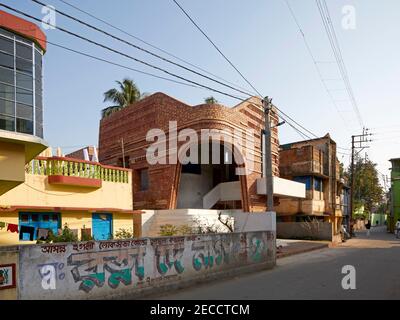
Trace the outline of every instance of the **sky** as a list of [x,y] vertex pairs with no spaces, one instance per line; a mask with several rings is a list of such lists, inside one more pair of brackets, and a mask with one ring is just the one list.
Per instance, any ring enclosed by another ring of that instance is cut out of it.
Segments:
[[[223,52],[260,92],[273,98],[274,104],[302,125],[320,137],[329,132],[340,148],[338,158],[348,166],[352,136],[363,132],[345,89],[343,81],[337,80],[340,76],[315,0],[288,0],[298,21],[336,106],[325,89],[298,28],[284,0],[201,0],[178,0],[181,4]],[[400,157],[400,126],[397,103],[400,99],[400,44],[398,40],[400,35],[400,0],[326,0],[347,70],[349,79],[364,125],[374,134],[367,153],[369,158],[378,164],[378,170],[384,175],[389,174],[389,158]],[[108,105],[103,102],[103,93],[116,85],[115,81],[128,77],[133,78],[141,91],[146,93],[163,92],[191,105],[202,104],[205,97],[212,95],[225,106],[235,106],[239,101],[219,94],[158,79],[78,55],[50,45],[44,59],[44,122],[45,138],[52,147],[62,147],[64,154],[87,145],[97,145],[100,110]],[[142,39],[239,86],[252,90],[182,13],[172,0],[64,0]],[[234,93],[230,90],[157,59],[90,29],[57,15],[56,24],[133,56],[199,82]],[[97,47],[56,30],[44,30],[49,41],[88,53],[133,68],[166,76],[139,63]],[[48,0],[46,3],[152,51],[167,56],[77,11],[58,0]],[[4,3],[40,18],[44,17],[41,6],[27,0],[3,0]],[[303,139],[289,126],[284,125],[279,128],[280,143],[287,143]],[[345,29],[342,24],[344,6],[353,6],[355,15],[355,28]]]

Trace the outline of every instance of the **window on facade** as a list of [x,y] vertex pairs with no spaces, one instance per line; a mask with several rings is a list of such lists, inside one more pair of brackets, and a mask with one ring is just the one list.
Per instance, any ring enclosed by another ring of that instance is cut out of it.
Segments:
[[0,98],[3,98],[9,100],[14,100],[15,94],[15,88],[12,86],[1,83],[0,84]]
[[11,131],[15,131],[15,121],[14,117],[5,116],[0,114],[0,129],[5,130]]
[[14,45],[13,41],[8,39],[2,38],[0,38],[0,51],[2,51],[8,53],[12,55],[14,54]]
[[14,68],[14,57],[11,55],[4,53],[0,52],[0,66],[6,67],[12,69]]
[[297,177],[293,177],[295,178],[293,180],[297,182],[302,183],[306,185],[306,190],[311,190],[311,176],[301,176]]
[[33,134],[33,121],[28,120],[19,118],[17,118],[16,121],[17,128],[17,132],[28,134]]
[[28,120],[33,120],[33,107],[28,105],[20,104],[18,102],[17,107],[17,112],[16,114],[17,118],[22,118]]
[[[60,227],[60,218],[58,213],[32,213],[19,213],[19,219],[20,231],[24,230],[25,233],[20,232],[20,240],[24,241],[25,240],[37,240],[37,237],[39,229],[43,229],[52,230],[53,234],[57,234],[57,232]],[[27,232],[31,232],[31,234],[27,234]]]
[[13,101],[6,100],[4,99],[0,99],[0,114],[6,115],[10,115],[11,116],[15,114],[15,106]]
[[32,62],[21,58],[16,58],[16,69],[19,71],[27,73],[31,75],[33,74],[33,69]]
[[149,189],[149,184],[148,169],[142,169],[138,171],[139,179],[139,189],[140,191],[144,191]]
[[20,43],[16,43],[16,56],[22,58],[32,61],[32,46],[28,46]]
[[33,105],[33,92],[31,91],[19,88],[17,88],[16,91],[16,101],[22,103],[30,105]]
[[0,68],[0,82],[7,83],[7,84],[14,85],[14,75],[13,70],[1,67]]
[[33,80],[32,76],[17,72],[16,74],[16,78],[17,84],[16,82],[17,87],[20,87],[26,89],[33,90]]
[[314,177],[314,189],[315,191],[319,191],[322,192],[322,179],[317,177]]

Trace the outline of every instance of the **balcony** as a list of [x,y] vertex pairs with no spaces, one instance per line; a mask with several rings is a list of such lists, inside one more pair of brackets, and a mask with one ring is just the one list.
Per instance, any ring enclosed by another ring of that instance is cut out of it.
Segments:
[[314,175],[322,177],[327,177],[327,168],[324,167],[324,152],[321,151],[313,146],[305,146],[303,147],[284,150],[280,150],[280,167],[279,167],[281,176],[286,177],[290,177],[308,175]]
[[28,164],[25,171],[29,174],[47,176],[49,185],[58,185],[75,186],[93,188],[102,188],[102,181],[118,183],[129,183],[129,169],[118,168],[104,165],[94,162],[61,157],[52,157],[48,158],[42,157],[37,157]]

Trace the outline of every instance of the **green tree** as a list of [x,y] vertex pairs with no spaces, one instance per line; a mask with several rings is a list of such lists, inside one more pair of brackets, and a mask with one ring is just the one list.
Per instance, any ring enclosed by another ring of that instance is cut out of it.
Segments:
[[206,104],[217,104],[218,102],[218,100],[212,96],[205,98],[204,100]]
[[104,102],[111,101],[114,105],[103,109],[101,113],[103,119],[113,113],[122,109],[144,98],[148,94],[142,94],[137,86],[132,79],[126,78],[122,81],[116,81],[118,88],[114,88],[109,90],[104,93]]
[[[354,210],[356,211],[364,205],[364,212],[367,214],[371,213],[373,207],[378,207],[382,203],[384,191],[379,181],[379,175],[377,171],[376,166],[370,159],[366,160],[360,157],[355,158],[354,171]],[[350,177],[350,168],[346,171],[346,176]]]

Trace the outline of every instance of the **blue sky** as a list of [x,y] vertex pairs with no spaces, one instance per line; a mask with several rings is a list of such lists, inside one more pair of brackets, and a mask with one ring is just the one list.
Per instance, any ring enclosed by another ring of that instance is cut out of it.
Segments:
[[[328,81],[327,85],[335,99],[342,116],[338,113],[323,86],[297,27],[292,18],[284,0],[212,0],[195,1],[180,0],[181,4],[262,94],[272,96],[276,105],[313,132],[322,136],[329,132],[341,148],[350,148],[350,134],[359,134],[361,129],[341,81]],[[400,156],[400,127],[397,104],[400,99],[399,20],[400,2],[396,0],[327,0],[350,80],[365,125],[377,133],[368,152],[369,157],[378,164],[381,172],[388,175],[389,158]],[[142,91],[150,93],[160,91],[193,105],[201,103],[204,98],[212,94],[222,103],[228,106],[238,104],[235,100],[206,91],[170,83],[76,55],[50,45],[46,54],[44,71],[45,137],[52,147],[62,146],[65,153],[76,147],[97,144],[100,110],[107,105],[103,103],[103,92],[114,86],[114,81],[127,77],[133,78]],[[65,0],[143,39],[241,86],[248,87],[240,77],[183,15],[171,0],[113,0]],[[289,0],[317,61],[333,61],[333,55],[314,0]],[[132,55],[203,83],[207,81],[185,72],[125,45],[57,15],[57,25],[67,28]],[[108,52],[55,30],[46,30],[48,40],[135,68],[152,72],[154,71],[133,61]],[[40,7],[28,0],[5,0],[4,3],[25,11],[38,17],[42,16]],[[356,16],[356,27],[353,31],[342,28],[342,8],[346,5],[354,5]],[[46,3],[101,27],[107,27],[76,11],[57,0],[48,0]],[[286,125],[279,128],[281,143],[301,140],[300,136]],[[324,78],[339,78],[337,65],[333,63],[320,63],[320,68]],[[338,158],[348,164],[349,151],[338,150],[346,154],[340,154]],[[115,31],[106,29],[120,36],[127,37]]]

